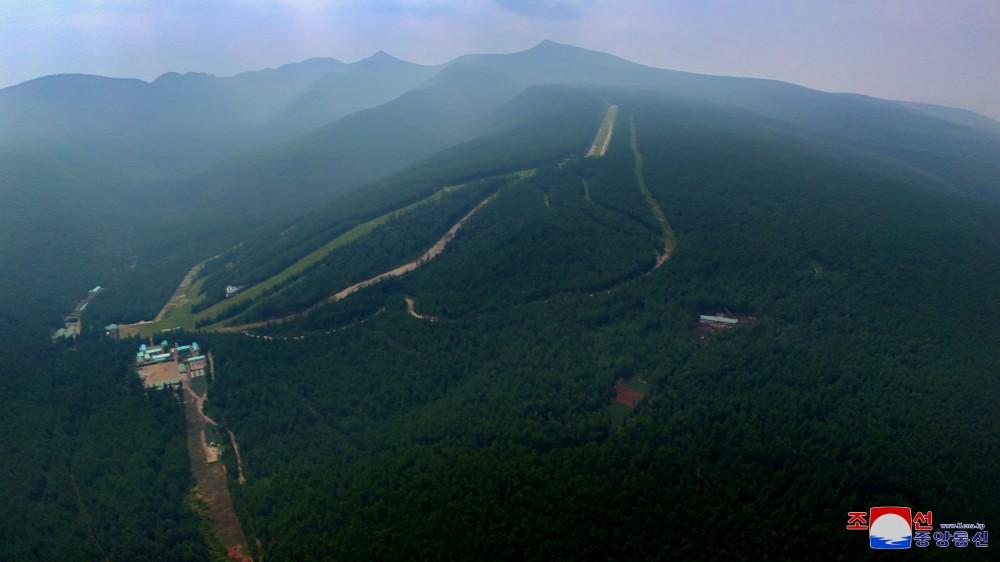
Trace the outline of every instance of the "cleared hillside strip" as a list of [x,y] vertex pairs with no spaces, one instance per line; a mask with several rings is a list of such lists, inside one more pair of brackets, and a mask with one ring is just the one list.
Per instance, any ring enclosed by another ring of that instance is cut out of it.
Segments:
[[654,269],[659,267],[668,260],[676,245],[676,236],[659,205],[650,192],[644,178],[643,169],[643,158],[638,146],[634,116],[630,115],[629,119],[630,127],[630,146],[633,152],[635,161],[635,174],[638,185],[643,195],[661,228],[661,240],[663,244],[663,252],[657,258]]
[[[231,306],[260,298],[268,292],[280,287],[327,257],[332,252],[349,244],[370,233],[390,220],[404,215],[422,206],[439,201],[447,195],[463,189],[477,182],[488,181],[499,178],[505,178],[510,181],[522,180],[535,174],[534,168],[514,172],[484,177],[464,183],[443,187],[428,197],[365,222],[338,236],[273,276],[259,283],[245,289],[233,297],[220,302],[194,315],[194,321],[218,316]],[[207,327],[208,330],[221,329],[221,321]]]
[[456,191],[465,187],[468,183],[444,187],[425,199],[367,221],[353,228],[331,240],[322,246],[314,250],[272,277],[245,289],[233,297],[216,304],[197,315],[198,318],[207,318],[220,313],[226,308],[244,301],[252,300],[261,296],[267,291],[283,284],[325,258],[333,251],[346,245],[371,232],[391,219],[402,215],[422,205],[438,200],[446,194]]
[[401,276],[412,271],[439,256],[453,239],[461,228],[472,216],[498,196],[500,192],[496,192],[488,197],[471,210],[455,224],[433,245],[417,259],[371,278],[357,283],[331,295],[319,303],[301,312],[273,319],[219,329],[225,332],[239,332],[263,326],[272,323],[281,323],[291,320],[309,312],[325,304],[336,302],[345,298],[365,288],[389,279]]
[[610,143],[611,138],[613,133],[614,125],[619,109],[619,105],[615,104],[609,106],[607,110],[590,149],[587,154],[587,157],[593,157],[598,158],[604,156]]

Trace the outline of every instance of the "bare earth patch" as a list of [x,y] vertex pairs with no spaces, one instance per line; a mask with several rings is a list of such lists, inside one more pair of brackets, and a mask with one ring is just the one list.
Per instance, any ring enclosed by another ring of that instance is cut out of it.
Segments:
[[616,379],[615,388],[616,396],[615,401],[624,404],[630,408],[634,408],[646,396],[626,386],[621,378]]
[[178,369],[177,363],[172,361],[162,363],[146,365],[138,369],[139,374],[143,377],[144,384],[148,387],[166,381],[175,381],[181,378]]
[[196,478],[196,493],[208,507],[208,517],[215,533],[226,549],[231,559],[249,561],[246,538],[234,509],[226,478],[226,471],[223,463],[210,461],[207,454],[207,445],[205,441],[205,424],[210,420],[204,416],[201,410],[204,398],[196,395],[184,382],[185,387],[184,400],[188,451],[192,469]]
[[610,105],[607,110],[590,149],[587,154],[587,157],[602,157],[605,155],[611,140],[614,128],[614,123],[619,109],[619,105]]

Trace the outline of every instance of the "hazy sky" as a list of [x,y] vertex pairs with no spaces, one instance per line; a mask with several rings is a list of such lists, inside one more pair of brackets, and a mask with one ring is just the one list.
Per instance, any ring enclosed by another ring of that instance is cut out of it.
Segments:
[[0,88],[47,74],[72,72],[152,79],[166,71],[200,71],[224,76],[325,55],[350,63],[380,50],[412,62],[437,64],[466,53],[511,52],[527,49],[544,39],[602,51],[652,66],[704,73],[774,78],[828,91],[852,91],[881,97],[931,102],[974,109],[1000,120],[1000,0],[308,0],[0,0]]

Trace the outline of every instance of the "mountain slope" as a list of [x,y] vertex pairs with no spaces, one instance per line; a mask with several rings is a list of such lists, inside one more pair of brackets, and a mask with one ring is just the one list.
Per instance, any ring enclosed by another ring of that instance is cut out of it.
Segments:
[[[474,132],[472,125],[519,92],[521,88],[505,77],[482,69],[456,66],[445,70],[424,88],[415,89],[386,104],[353,114],[280,146],[243,155],[209,172],[169,186],[169,190],[203,208],[202,212],[215,215],[223,207],[243,224],[266,223],[289,219],[364,183],[376,179],[441,149],[470,137]],[[224,218],[219,227],[228,227]]]
[[274,118],[266,130],[270,134],[285,138],[308,132],[347,115],[384,104],[415,88],[438,72],[440,68],[405,62],[380,51],[368,58],[345,66],[342,72],[329,73],[317,80],[288,103],[283,111]]
[[[463,227],[444,253],[408,276],[367,288],[294,324],[261,329],[273,339],[204,334],[221,357],[212,416],[240,432],[246,483],[242,500],[268,559],[349,558],[602,559],[624,550],[646,559],[668,551],[683,559],[785,559],[818,548],[826,559],[845,560],[872,556],[865,538],[842,530],[848,512],[869,505],[912,505],[950,519],[968,511],[994,518],[1000,492],[993,482],[990,457],[946,436],[972,430],[987,443],[999,437],[991,413],[997,357],[979,352],[998,337],[998,327],[973,320],[1000,314],[994,280],[1000,272],[1000,211],[941,191],[933,180],[879,156],[731,107],[635,90],[542,89],[601,101],[590,122],[593,135],[606,101],[620,104],[618,123],[605,158],[556,159],[521,184],[507,186]],[[648,188],[676,231],[677,249],[663,266],[653,269],[658,241],[654,216],[640,192],[637,153]],[[608,417],[617,378],[648,382],[648,396],[619,423]],[[754,321],[701,339],[699,315],[722,312]],[[410,297],[424,319],[407,313],[403,297]],[[630,124],[635,123],[636,151],[629,146]]]
[[703,75],[646,67],[610,55],[546,41],[527,51],[506,55],[472,55],[456,59],[469,64],[478,64],[499,70],[524,83],[573,83],[654,89],[675,94],[724,102],[800,127],[839,138],[939,177],[957,192],[992,201],[1000,201],[1000,195],[988,179],[1000,173],[996,165],[1000,158],[1000,139],[994,132],[957,125],[952,119],[939,119],[942,114],[909,111],[895,103],[858,95],[825,93],[780,81]]
[[895,101],[900,105],[958,125],[981,129],[994,134],[1000,134],[1000,122],[980,114],[967,110],[932,104],[915,102]]
[[[819,92],[775,82],[719,78],[651,69],[598,53],[547,43],[522,54],[473,57],[440,69],[378,107],[355,112],[274,148],[234,157],[207,173],[172,166],[223,157],[210,143],[276,142],[260,132],[177,144],[214,119],[258,120],[281,105],[255,107],[211,76],[167,75],[159,85],[96,80],[91,100],[76,105],[72,86],[53,88],[56,130],[76,118],[93,129],[94,139],[46,138],[0,150],[0,330],[0,381],[6,466],[0,484],[10,509],[0,512],[0,559],[205,559],[215,555],[188,472],[175,394],[145,392],[132,369],[136,340],[105,338],[104,324],[153,317],[191,266],[206,261],[192,290],[219,299],[227,283],[251,287],[309,256],[316,258],[241,302],[221,322],[266,322],[243,333],[173,332],[174,325],[143,325],[160,338],[197,341],[212,351],[207,410],[242,458],[224,445],[222,459],[255,560],[535,560],[636,558],[721,559],[875,559],[862,534],[846,532],[847,513],[876,505],[910,506],[944,521],[997,521],[1000,492],[994,459],[1000,438],[996,417],[1000,296],[1000,210],[964,194],[997,192],[991,133],[932,117],[884,100]],[[260,74],[260,90],[287,101],[316,81],[366,69],[329,61],[288,68],[289,82]],[[50,342],[51,327],[95,283],[107,287],[87,309],[79,340]],[[610,105],[618,108],[608,149],[601,158],[584,158]],[[701,324],[700,316],[723,314],[741,320],[735,328]],[[84,113],[118,97],[122,103],[91,122]],[[124,143],[131,126],[147,142],[128,154]],[[328,298],[369,279],[381,280],[339,299]],[[660,259],[669,232],[676,238],[666,261]],[[399,64],[380,55],[369,70]],[[135,165],[152,154],[161,170]],[[155,155],[159,141],[173,152]]]

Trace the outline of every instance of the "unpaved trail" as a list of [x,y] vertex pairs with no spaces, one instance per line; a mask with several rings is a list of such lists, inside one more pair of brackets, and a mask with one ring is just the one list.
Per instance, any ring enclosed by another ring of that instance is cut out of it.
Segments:
[[663,251],[658,255],[655,263],[654,270],[658,268],[669,259],[676,245],[676,236],[659,205],[649,190],[643,174],[643,158],[638,146],[636,130],[633,116],[629,116],[630,128],[630,146],[633,152],[635,163],[635,174],[638,185],[657,222],[661,228],[661,240],[663,244]]
[[186,400],[192,400],[195,405],[196,414],[200,419],[201,430],[200,435],[201,446],[207,463],[211,464],[219,460],[220,453],[218,448],[211,446],[208,442],[205,430],[206,424],[211,424],[218,427],[219,424],[204,413],[204,402],[206,395],[199,396],[190,388],[188,380],[184,380],[182,384],[187,395]]
[[196,494],[208,505],[208,516],[214,532],[228,552],[237,554],[247,552],[247,541],[234,508],[227,483],[224,463],[207,461],[204,439],[204,427],[208,420],[201,411],[203,401],[186,384],[185,389],[184,409],[186,422],[188,454],[196,480]]
[[456,223],[433,245],[417,259],[371,278],[348,287],[331,295],[322,301],[301,312],[273,319],[223,328],[218,331],[225,332],[240,332],[260,327],[272,323],[282,323],[299,317],[325,304],[336,302],[348,296],[365,288],[386,280],[401,276],[415,270],[422,265],[434,259],[442,253],[446,247],[454,238],[463,225],[475,214],[499,195],[499,191],[486,198],[464,216]]
[[372,278],[349,287],[327,298],[324,302],[336,302],[362,289],[388,279],[401,276],[416,269],[422,265],[434,259],[442,253],[446,247],[454,238],[463,225],[476,213],[494,199],[500,193],[498,192],[488,197],[471,210],[455,224],[430,248],[417,259]]
[[605,155],[611,140],[614,128],[615,121],[619,108],[617,104],[609,106],[607,110],[590,149],[586,156],[599,158]]
[[242,467],[242,462],[241,457],[236,439],[234,434],[232,430],[228,430],[232,445],[237,459],[238,477],[238,482],[243,486],[246,482]]
[[425,315],[420,314],[415,311],[415,306],[414,299],[410,297],[405,297],[406,304],[407,308],[407,312],[413,317],[419,319],[424,319],[432,321],[438,320],[438,318],[436,317]]

